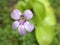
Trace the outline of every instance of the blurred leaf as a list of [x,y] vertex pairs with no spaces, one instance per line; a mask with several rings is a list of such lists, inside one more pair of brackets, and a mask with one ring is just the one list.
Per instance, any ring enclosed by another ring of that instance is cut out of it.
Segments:
[[54,15],[53,10],[49,7],[47,7],[46,14],[46,16],[42,23],[45,25],[52,25],[52,26],[56,24],[55,16]]
[[37,24],[36,22],[37,25],[41,23],[41,20],[42,22],[45,17],[45,9],[42,3],[37,2],[33,4],[33,10],[35,14],[34,15],[37,21],[36,20]]
[[39,1],[45,6],[45,9],[46,13],[45,11],[46,15],[44,19],[41,23],[42,24],[38,24],[41,25],[36,27],[36,33],[35,31],[37,40],[39,43],[39,44],[43,45],[47,45],[51,44],[55,35],[54,34],[54,26],[56,23],[53,11],[51,7],[50,6],[50,2],[49,4],[48,0],[42,1],[44,0]]
[[46,26],[48,25],[44,26],[36,27],[36,32],[35,30],[36,34],[36,37],[39,43],[39,44],[44,45],[49,45],[52,41],[54,38],[54,30],[52,26]]

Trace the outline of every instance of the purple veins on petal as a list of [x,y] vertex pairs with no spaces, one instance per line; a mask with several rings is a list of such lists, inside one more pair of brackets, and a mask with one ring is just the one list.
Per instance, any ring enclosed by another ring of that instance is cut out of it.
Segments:
[[21,13],[18,9],[14,9],[11,13],[11,18],[15,20],[21,19],[20,18]]
[[32,18],[33,17],[33,13],[29,10],[25,10],[23,14],[25,16],[26,20],[28,20]]
[[26,33],[26,29],[25,31],[24,25],[20,25],[18,28],[18,33],[21,35],[25,35]]
[[25,29],[29,32],[30,32],[34,29],[34,25],[28,22],[25,22],[24,25]]
[[12,23],[12,28],[14,31],[17,27],[18,29],[19,24],[19,23],[20,22],[16,21]]

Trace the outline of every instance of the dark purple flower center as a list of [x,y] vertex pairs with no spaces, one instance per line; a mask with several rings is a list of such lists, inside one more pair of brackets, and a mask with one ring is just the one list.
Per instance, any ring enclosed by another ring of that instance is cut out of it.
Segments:
[[22,25],[26,22],[25,16],[24,18],[24,15],[21,15],[19,20],[18,20],[21,26]]

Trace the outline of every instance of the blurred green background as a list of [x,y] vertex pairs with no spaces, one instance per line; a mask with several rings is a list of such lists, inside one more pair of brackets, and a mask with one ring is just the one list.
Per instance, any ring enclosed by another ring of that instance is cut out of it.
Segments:
[[[13,20],[11,19],[10,14],[13,8],[13,7],[17,2],[18,1],[20,0],[0,0],[0,45],[38,45],[38,43],[35,37],[34,31],[30,33],[28,33],[24,36],[22,36],[18,35],[18,32],[17,31],[13,31],[11,25]],[[51,5],[53,8],[57,22],[56,26],[55,27],[55,33],[56,35],[52,43],[50,44],[53,45],[60,45],[60,0],[49,0],[51,4]]]

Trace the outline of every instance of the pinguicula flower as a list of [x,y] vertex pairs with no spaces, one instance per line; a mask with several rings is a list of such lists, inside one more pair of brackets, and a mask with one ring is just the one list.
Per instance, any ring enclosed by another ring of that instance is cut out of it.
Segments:
[[11,13],[11,18],[15,20],[16,21],[12,23],[12,29],[15,29],[13,30],[18,29],[18,33],[21,35],[27,34],[26,33],[27,31],[30,32],[34,29],[34,25],[27,21],[29,20],[33,17],[33,13],[29,10],[25,10],[24,13],[21,13],[18,9],[14,9]]

